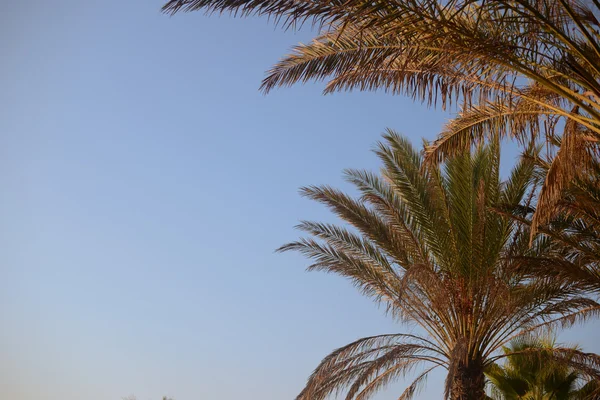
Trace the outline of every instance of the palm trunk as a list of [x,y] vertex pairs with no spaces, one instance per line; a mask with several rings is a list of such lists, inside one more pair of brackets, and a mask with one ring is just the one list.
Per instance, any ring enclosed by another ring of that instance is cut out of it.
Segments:
[[485,398],[485,379],[482,362],[477,360],[471,360],[467,363],[462,363],[458,367],[451,386],[451,392],[450,396],[451,400],[480,400]]

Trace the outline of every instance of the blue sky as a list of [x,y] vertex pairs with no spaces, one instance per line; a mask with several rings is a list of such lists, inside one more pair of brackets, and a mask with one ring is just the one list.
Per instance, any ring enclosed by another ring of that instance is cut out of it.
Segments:
[[[259,18],[206,17],[199,13],[169,17],[159,14],[160,1],[41,1],[11,2],[3,6],[0,29],[3,54],[0,99],[0,183],[4,191],[0,199],[0,398],[19,400],[106,400],[136,394],[139,400],[156,399],[167,393],[178,400],[260,398],[266,400],[293,399],[318,361],[330,351],[361,336],[407,330],[385,318],[382,312],[339,277],[303,271],[308,262],[295,254],[274,254],[274,248],[299,236],[292,228],[301,219],[333,220],[323,208],[297,196],[298,186],[325,183],[346,188],[340,177],[343,167],[377,169],[377,160],[369,151],[387,126],[418,140],[435,136],[449,115],[429,110],[402,97],[360,92],[322,96],[319,82],[277,90],[265,97],[257,90],[266,69],[295,44],[310,38],[311,32],[283,32]],[[562,336],[567,341],[578,341],[589,351],[600,351],[592,335],[598,323]],[[432,378],[422,399],[439,398],[440,376]],[[399,385],[378,398],[397,398]],[[504,155],[509,162],[516,153],[508,147]]]

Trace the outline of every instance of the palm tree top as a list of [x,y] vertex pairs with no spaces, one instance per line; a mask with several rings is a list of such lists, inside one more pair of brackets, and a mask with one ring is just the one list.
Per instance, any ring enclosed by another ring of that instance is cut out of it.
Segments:
[[[400,398],[411,398],[431,370],[442,368],[447,369],[446,396],[455,399],[479,399],[483,395],[484,369],[498,358],[497,353],[511,339],[543,327],[572,322],[599,308],[595,302],[581,296],[576,286],[554,284],[548,280],[536,280],[518,263],[512,261],[529,254],[528,229],[494,211],[492,207],[499,204],[518,205],[527,197],[535,166],[530,158],[522,158],[506,181],[501,181],[499,173],[499,146],[497,142],[457,156],[441,165],[426,164],[422,154],[405,138],[389,130],[375,150],[383,165],[380,175],[358,170],[345,170],[346,179],[356,186],[360,194],[357,199],[329,186],[311,186],[300,189],[302,194],[327,206],[350,227],[307,221],[297,225],[309,237],[281,246],[280,251],[298,251],[314,261],[308,269],[335,273],[346,278],[365,295],[384,305],[388,313],[399,320],[418,324],[424,333],[419,335],[399,333],[364,338],[341,348],[326,357],[313,373],[298,400],[320,400],[339,390],[345,390],[347,400],[364,400],[389,383],[419,365],[428,365]],[[597,359],[591,356],[580,355],[582,365]]]

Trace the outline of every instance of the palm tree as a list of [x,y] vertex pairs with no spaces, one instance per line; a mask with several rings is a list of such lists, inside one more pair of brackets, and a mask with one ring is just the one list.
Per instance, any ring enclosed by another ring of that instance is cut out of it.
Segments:
[[[492,385],[492,398],[500,400],[517,400],[521,399],[538,400],[553,400],[592,399],[593,393],[599,389],[598,381],[588,381],[581,372],[557,362],[553,357],[553,352],[556,347],[555,341],[547,338],[529,337],[523,337],[512,342],[502,350],[508,355],[504,365],[492,364],[486,372],[486,376]],[[531,358],[523,355],[532,349],[541,350],[539,357]]]
[[455,120],[449,123],[428,150],[430,161],[440,161],[465,150],[473,142],[500,132],[524,142],[545,134],[549,141],[560,135],[562,141],[539,197],[538,210],[534,218],[532,234],[554,214],[553,208],[564,186],[586,168],[587,162],[597,153],[600,140],[600,24],[596,16],[600,11],[600,2],[596,0],[443,0],[171,0],[162,8],[169,13],[184,11],[231,12],[237,15],[267,15],[286,27],[298,26],[309,20],[318,24],[322,29],[311,43],[298,45],[270,70],[262,85],[263,90],[304,81],[329,79],[324,92],[355,89],[366,90],[382,89],[394,93],[401,93],[430,104],[459,105],[461,111]]
[[[353,228],[349,229],[335,225],[306,221],[297,227],[312,236],[281,246],[280,251],[298,251],[315,261],[308,269],[332,272],[347,278],[364,294],[385,306],[390,315],[400,320],[415,323],[422,328],[422,335],[396,333],[366,337],[338,349],[323,359],[296,400],[322,400],[334,392],[346,389],[346,399],[364,400],[389,383],[421,364],[427,365],[399,398],[411,399],[430,371],[440,367],[447,370],[445,397],[458,400],[481,399],[484,395],[484,370],[503,355],[495,355],[509,340],[543,326],[574,322],[582,309],[599,306],[594,301],[580,296],[576,286],[556,284],[550,279],[532,279],[523,268],[515,269],[511,258],[528,255],[528,230],[520,228],[514,220],[501,216],[490,208],[497,203],[518,205],[524,198],[534,173],[533,162],[527,158],[522,159],[505,182],[499,179],[499,145],[480,146],[474,153],[465,152],[446,162],[442,167],[424,163],[423,157],[408,141],[389,130],[375,151],[383,163],[381,175],[357,170],[346,170],[346,178],[361,192],[358,200],[328,186],[311,186],[302,189],[302,194],[327,206]],[[600,361],[600,357],[577,352],[577,362],[591,371]],[[556,349],[559,359],[565,350]]]

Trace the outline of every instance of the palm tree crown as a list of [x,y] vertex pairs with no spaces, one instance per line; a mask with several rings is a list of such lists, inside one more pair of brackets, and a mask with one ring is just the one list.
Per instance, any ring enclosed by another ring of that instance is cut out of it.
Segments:
[[391,334],[363,338],[337,350],[325,358],[312,374],[298,400],[319,400],[338,390],[347,389],[346,399],[364,400],[387,384],[421,364],[429,365],[406,390],[401,399],[411,398],[430,371],[439,367],[447,369],[445,396],[454,399],[481,399],[484,395],[484,369],[499,356],[493,356],[508,340],[542,324],[573,315],[580,309],[597,304],[579,296],[575,287],[531,279],[522,268],[514,269],[510,259],[527,254],[528,230],[517,228],[517,223],[493,211],[489,208],[497,203],[517,205],[525,198],[533,172],[533,164],[524,157],[507,180],[501,183],[499,175],[499,149],[497,144],[481,147],[473,153],[465,152],[446,162],[442,167],[425,164],[421,154],[404,138],[390,131],[375,151],[383,163],[381,175],[355,170],[346,170],[346,177],[362,194],[357,200],[328,186],[302,188],[303,195],[325,204],[354,229],[349,229],[335,225],[304,221],[297,227],[312,236],[283,246],[280,251],[297,250],[315,261],[308,269],[336,273],[349,279],[364,294],[384,304],[391,315],[401,320],[416,323],[422,328],[423,335]]

